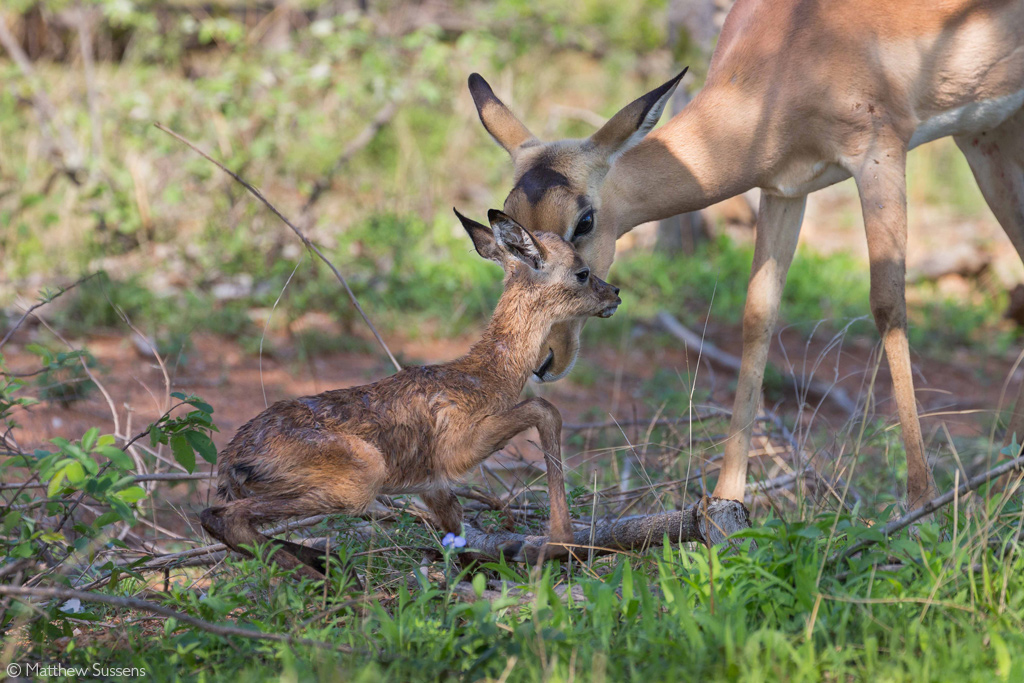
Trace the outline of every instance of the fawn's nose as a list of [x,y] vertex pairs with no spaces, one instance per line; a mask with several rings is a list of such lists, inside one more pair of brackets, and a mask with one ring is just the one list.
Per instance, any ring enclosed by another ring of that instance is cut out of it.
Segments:
[[620,292],[620,288],[618,287],[613,285],[612,287],[613,291],[614,294],[618,295]]

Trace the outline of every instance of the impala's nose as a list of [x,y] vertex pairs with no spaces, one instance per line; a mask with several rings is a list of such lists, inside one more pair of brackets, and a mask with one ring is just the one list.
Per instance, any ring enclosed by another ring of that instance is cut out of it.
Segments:
[[542,380],[552,365],[554,358],[553,350],[549,350],[549,354],[540,367],[533,372],[539,380]]
[[618,295],[620,292],[620,288],[617,288],[619,287],[613,285],[613,290],[614,294]]

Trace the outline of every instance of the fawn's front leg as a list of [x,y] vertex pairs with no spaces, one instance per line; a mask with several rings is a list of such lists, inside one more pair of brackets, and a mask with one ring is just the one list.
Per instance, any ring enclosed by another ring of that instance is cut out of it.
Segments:
[[[558,544],[573,544],[573,531],[567,503],[562,464],[560,445],[562,420],[559,411],[547,400],[535,397],[522,402],[506,412],[487,417],[480,423],[474,456],[481,462],[505,446],[513,437],[531,427],[537,427],[546,464],[550,508],[549,541]],[[560,555],[567,554],[567,550],[556,552]]]

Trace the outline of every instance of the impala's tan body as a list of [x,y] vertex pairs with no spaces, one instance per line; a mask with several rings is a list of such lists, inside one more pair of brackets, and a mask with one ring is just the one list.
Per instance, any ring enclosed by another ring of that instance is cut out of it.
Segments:
[[[506,200],[506,211],[529,228],[572,237],[580,213],[592,208],[596,225],[590,234],[574,239],[581,254],[602,277],[612,265],[616,238],[641,223],[700,208],[758,186],[763,190],[744,326],[743,363],[723,470],[715,494],[742,499],[751,427],[756,414],[768,348],[784,281],[796,244],[807,194],[853,175],[861,196],[871,267],[871,308],[887,351],[908,455],[908,496],[913,505],[934,492],[921,441],[907,345],[904,288],[906,229],[905,156],[913,146],[952,134],[971,164],[987,201],[1020,253],[1024,248],[1024,0],[967,1],[871,0],[738,0],[726,21],[703,89],[681,113],[649,135],[679,78],[632,102],[589,139],[540,143],[513,118],[478,76],[469,83],[484,126],[514,157],[516,185]],[[573,366],[582,320],[555,327],[537,362],[544,380],[559,379]],[[1024,416],[1016,410],[1015,427],[1024,429]]]
[[[501,262],[506,271],[505,289],[483,338],[462,358],[444,364],[408,368],[372,384],[278,402],[240,428],[220,457],[218,495],[225,503],[205,510],[201,522],[209,533],[237,551],[267,539],[256,532],[257,525],[285,517],[339,512],[360,513],[380,494],[419,493],[444,531],[460,533],[463,512],[451,490],[452,484],[523,430],[537,427],[546,459],[551,509],[551,540],[563,544],[573,540],[561,469],[559,411],[539,397],[520,402],[519,397],[552,324],[579,316],[611,316],[619,302],[617,289],[593,276],[569,243],[551,233],[535,239],[497,211],[493,213],[494,231],[463,218],[480,254]],[[311,549],[275,540],[284,549],[276,556],[278,563],[315,577],[320,560]]]

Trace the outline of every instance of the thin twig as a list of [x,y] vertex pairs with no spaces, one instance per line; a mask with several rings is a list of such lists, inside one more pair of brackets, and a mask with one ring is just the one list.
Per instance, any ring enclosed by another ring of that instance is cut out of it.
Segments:
[[[720,349],[684,326],[673,316],[665,311],[657,313],[657,319],[666,331],[692,348],[699,349],[710,361],[734,372],[740,372],[740,359]],[[804,392],[809,396],[828,399],[850,416],[856,412],[858,406],[841,387],[833,386],[811,379],[806,385],[800,382],[796,377],[783,375],[787,382],[793,386],[799,396]]]
[[306,235],[287,218],[257,189],[234,172],[202,150],[186,138],[157,122],[155,127],[173,137],[189,147],[201,156],[215,165],[243,186],[267,207],[299,237],[303,244],[325,263],[330,268],[345,290],[351,302],[364,321],[371,330],[377,341],[395,367],[396,371],[400,371],[401,367],[376,328],[365,313],[346,280],[333,264]]
[[[1024,455],[973,477],[959,487],[928,501],[920,507],[889,523],[882,530],[882,537],[887,537],[893,533],[906,527],[918,520],[928,515],[990,481],[1010,472],[1024,468]],[[853,544],[844,550],[832,556],[829,560],[830,564],[847,558],[878,542],[876,539],[864,539]]]
[[[58,292],[33,305],[27,309],[21,317],[0,341],[0,350],[4,346],[20,327],[29,316],[37,309],[55,300],[67,292],[84,282],[97,275],[99,273],[93,273],[79,279],[66,287],[60,288]],[[20,375],[10,375],[14,377]]]
[[302,645],[350,653],[354,650],[347,645],[330,643],[283,634],[269,633],[233,626],[214,624],[156,603],[141,599],[116,596],[57,587],[32,587],[5,585],[0,585],[0,595],[49,599],[77,599],[83,602],[99,603],[121,608],[140,610],[175,619],[194,628],[225,637],[232,636],[286,643],[292,645]]

